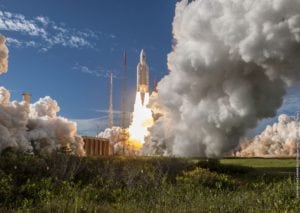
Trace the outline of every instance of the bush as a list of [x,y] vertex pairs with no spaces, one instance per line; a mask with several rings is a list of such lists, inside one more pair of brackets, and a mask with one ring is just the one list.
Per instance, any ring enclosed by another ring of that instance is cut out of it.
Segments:
[[201,186],[216,189],[228,189],[232,190],[236,188],[237,184],[237,182],[232,179],[232,178],[228,176],[223,174],[219,174],[215,172],[211,172],[207,169],[197,168],[196,169],[192,171],[184,172],[182,176],[177,177],[177,182],[182,185],[186,185]]
[[13,180],[11,176],[12,175],[7,175],[2,171],[0,169],[0,206],[4,206],[8,204],[12,199],[14,194],[13,189],[14,189]]
[[300,201],[295,199],[294,192],[294,181],[283,176],[273,179],[269,176],[263,176],[250,168],[231,166],[227,167],[214,160],[196,162],[192,160],[177,158],[121,157],[81,158],[64,154],[40,155],[35,156],[26,154],[18,153],[13,150],[8,150],[0,155],[0,211],[11,212],[19,211],[38,212],[164,212],[196,212],[200,210],[214,212],[263,212],[267,210],[273,212],[283,211],[292,212],[299,212]]

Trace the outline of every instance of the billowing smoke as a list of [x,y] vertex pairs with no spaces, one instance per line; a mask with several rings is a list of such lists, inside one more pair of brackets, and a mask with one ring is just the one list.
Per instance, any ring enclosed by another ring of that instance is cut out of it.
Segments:
[[30,115],[29,120],[27,125],[28,129],[28,139],[32,142],[34,147],[38,150],[48,153],[52,152],[54,150],[59,150],[62,148],[66,148],[73,153],[81,156],[84,155],[83,145],[84,145],[83,139],[77,134],[77,127],[76,123],[68,120],[67,119],[57,115],[60,109],[56,101],[47,96],[46,96],[30,106]]
[[158,83],[158,95],[152,103],[159,105],[164,115],[158,119],[150,130],[152,135],[148,142],[146,153],[151,154],[162,153],[171,155],[186,156],[205,156],[212,157],[219,156],[233,149],[247,129],[255,127],[258,120],[263,118],[275,116],[276,109],[281,105],[286,88],[299,80],[300,54],[300,0],[262,0],[258,1],[248,0],[196,0],[191,2],[184,0],[177,3],[173,26],[174,46],[172,51],[168,56],[168,66],[171,72]]
[[49,97],[42,98],[37,102],[31,105],[25,101],[19,102],[16,101],[10,102],[10,94],[8,90],[0,86],[0,152],[7,147],[13,147],[29,153],[50,153],[54,151],[59,151],[64,148],[70,152],[81,156],[85,154],[83,147],[83,140],[77,133],[77,128],[76,123],[69,121],[62,117],[55,115],[59,110],[57,103]]
[[0,74],[7,72],[8,66],[8,49],[6,45],[5,44],[5,39],[6,41],[5,37],[0,34]]
[[243,157],[288,157],[295,156],[296,152],[296,142],[297,130],[299,123],[295,119],[284,114],[281,114],[278,119],[278,123],[274,123],[272,126],[268,125],[264,131],[260,135],[256,136],[253,140],[245,139],[241,142],[239,151],[235,153],[236,156]]
[[15,147],[28,152],[31,153],[33,150],[32,146],[30,142],[27,138],[27,125],[29,118],[29,105],[25,102],[18,103],[17,101],[10,102],[10,94],[8,90],[3,87],[0,87],[0,153],[4,149],[8,147]]
[[123,139],[122,141],[123,129],[120,127],[114,126],[111,128],[107,128],[102,132],[100,132],[97,136],[97,137],[109,139],[110,140],[110,144],[113,146],[114,150],[114,154],[118,155],[119,154],[123,154]]
[[[0,152],[8,147],[13,147],[28,153],[49,153],[56,151],[63,150],[80,156],[85,155],[83,147],[83,140],[77,133],[77,128],[76,123],[69,121],[63,117],[57,116],[57,113],[60,109],[56,101],[48,97],[42,98],[31,106],[30,103],[25,100],[21,102],[14,101],[10,101],[10,94],[8,90],[3,87],[0,87]],[[6,72],[7,68],[7,55],[8,51],[6,46],[4,37],[0,35],[0,64],[1,72]]]
[[129,134],[128,129],[124,129],[120,127],[116,126],[111,127],[113,128],[107,128],[102,132],[101,132],[95,137],[105,138],[110,140],[110,143],[113,147],[113,151],[114,155],[139,155],[141,154],[139,149],[136,149],[135,145],[131,143],[130,139],[129,138]]

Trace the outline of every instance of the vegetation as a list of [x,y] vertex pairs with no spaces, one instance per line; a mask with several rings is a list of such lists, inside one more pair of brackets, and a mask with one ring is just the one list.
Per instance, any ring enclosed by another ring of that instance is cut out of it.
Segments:
[[252,167],[257,168],[283,168],[291,170],[295,170],[296,163],[295,158],[228,158],[226,159],[221,160],[222,165],[223,164],[230,165],[235,165]]
[[20,211],[35,212],[175,212],[291,212],[300,212],[300,201],[295,198],[295,191],[294,174],[288,173],[263,173],[255,168],[245,167],[244,164],[240,165],[227,164],[228,162],[213,160],[195,160],[175,158],[119,157],[83,158],[61,154],[54,154],[50,156],[36,156],[23,154],[13,150],[6,150],[0,157],[0,212]]

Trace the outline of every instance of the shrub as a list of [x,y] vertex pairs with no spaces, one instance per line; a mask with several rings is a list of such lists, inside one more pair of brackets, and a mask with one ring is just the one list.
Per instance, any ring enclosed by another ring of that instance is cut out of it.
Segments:
[[19,211],[36,212],[162,212],[196,212],[200,210],[214,212],[263,212],[267,210],[273,212],[283,211],[292,212],[299,212],[300,201],[295,199],[294,192],[294,182],[293,178],[287,179],[285,175],[275,179],[270,178],[273,174],[262,176],[248,167],[230,166],[224,166],[216,160],[201,161],[196,163],[192,160],[181,158],[122,157],[105,157],[95,158],[87,157],[81,158],[64,154],[40,155],[35,156],[26,154],[18,153],[13,150],[7,150],[0,157],[0,211],[11,212]]
[[14,190],[13,180],[11,176],[12,175],[7,175],[2,171],[0,169],[0,206],[4,206],[8,204],[12,198],[13,196],[13,188]]
[[184,172],[182,176],[177,177],[178,184],[185,185],[201,186],[205,187],[217,189],[235,189],[237,184],[232,178],[228,176],[223,174],[219,174],[215,172],[211,172],[207,169],[197,168],[196,169],[192,171]]

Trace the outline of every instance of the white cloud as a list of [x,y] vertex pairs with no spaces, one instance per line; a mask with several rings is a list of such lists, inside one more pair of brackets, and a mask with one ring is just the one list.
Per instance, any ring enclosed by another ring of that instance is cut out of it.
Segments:
[[19,40],[12,38],[8,37],[7,39],[6,37],[6,41],[8,45],[9,46],[13,45],[17,47],[18,47],[22,46],[22,42],[19,41]]
[[39,16],[35,18],[35,19],[44,25],[48,25],[49,23],[49,19],[47,17]]
[[[55,46],[61,46],[73,48],[89,48],[93,47],[93,40],[98,39],[98,34],[89,29],[81,31],[77,29],[70,28],[64,25],[55,23],[55,22],[50,20],[50,18],[42,16],[38,16],[34,18],[26,18],[23,14],[12,13],[5,11],[0,11],[0,30],[12,32],[16,32],[21,33],[16,36],[18,37],[10,38],[9,42],[17,47],[39,47],[41,51],[47,51]],[[19,37],[21,37],[23,41],[21,42]],[[29,42],[26,40],[30,40]]]
[[33,47],[37,46],[36,42],[32,41],[29,41],[25,42],[25,45],[29,47]]
[[116,35],[112,34],[108,35],[111,37],[109,38],[115,39],[116,37]]
[[38,46],[36,42],[32,41],[21,41],[17,39],[9,37],[6,38],[6,39],[8,46],[23,47],[36,47]]
[[38,26],[37,26],[34,20],[26,20],[24,16],[20,14],[14,14],[7,12],[2,13],[1,11],[0,16],[0,30],[10,31],[14,31],[26,33],[32,36],[41,36],[43,37],[47,36],[46,30],[42,28]]
[[[98,77],[105,78],[109,78],[110,76],[111,71],[108,69],[98,68],[92,69],[84,65],[81,65],[77,63],[71,68],[74,70],[87,74],[92,75]],[[113,78],[117,78],[116,77],[113,73]]]
[[91,44],[83,38],[81,37],[75,36],[71,36],[70,40],[69,41],[69,45],[72,46],[76,47],[85,46],[90,46]]

